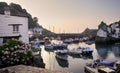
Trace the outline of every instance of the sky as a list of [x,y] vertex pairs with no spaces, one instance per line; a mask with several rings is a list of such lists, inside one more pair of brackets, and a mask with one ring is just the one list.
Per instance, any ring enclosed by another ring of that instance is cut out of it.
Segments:
[[87,28],[93,29],[97,29],[101,21],[103,21],[108,24],[108,25],[112,23],[120,20],[120,0],[0,0],[0,1],[9,3],[13,2],[14,3],[19,4],[25,9],[34,17],[38,17],[39,21],[38,23],[44,27],[45,28],[54,32],[59,33],[80,33],[86,29]]

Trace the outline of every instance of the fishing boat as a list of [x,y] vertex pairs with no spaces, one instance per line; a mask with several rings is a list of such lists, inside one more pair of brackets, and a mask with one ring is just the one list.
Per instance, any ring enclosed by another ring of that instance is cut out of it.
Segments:
[[45,41],[41,40],[39,41],[40,45],[44,45],[45,43]]
[[87,63],[85,67],[85,73],[115,73],[115,66],[114,68],[116,61],[111,61],[101,60],[97,59],[99,60],[96,60],[92,63]]
[[63,42],[63,43],[70,44],[73,42],[73,39],[71,38],[67,39],[66,38]]
[[73,49],[68,51],[69,54],[73,54],[80,55],[78,54],[87,55],[92,55],[93,50],[91,48],[87,47],[82,47],[84,48],[78,47],[77,49]]
[[47,44],[46,46],[45,44],[45,49],[48,50],[53,50],[53,45],[51,44]]
[[67,49],[63,49],[65,50],[59,50],[55,51],[58,52],[62,54],[67,54],[69,50]]
[[71,49],[73,50],[69,50],[68,53],[69,54],[75,55],[79,55],[82,54],[82,49]]
[[90,45],[94,43],[96,41],[92,41],[88,40],[87,39],[86,44]]
[[59,49],[60,50],[67,49],[67,44],[61,43],[63,44],[49,44],[45,45],[45,49],[54,50],[58,50]]
[[54,47],[56,49],[67,49],[67,44],[61,43],[63,44],[55,44]]
[[[82,54],[92,54],[93,50],[89,47],[83,47],[82,50]],[[79,47],[78,49],[80,49]]]
[[59,52],[56,52],[56,57],[62,60],[68,60],[68,58],[67,54]]
[[74,38],[76,39],[73,39],[73,43],[79,43],[79,39],[78,38]]

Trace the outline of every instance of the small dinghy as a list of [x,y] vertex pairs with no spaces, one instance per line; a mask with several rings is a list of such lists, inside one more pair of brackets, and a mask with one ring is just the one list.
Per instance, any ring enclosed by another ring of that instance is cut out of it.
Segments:
[[93,50],[89,47],[85,47],[81,49],[84,49],[82,50],[82,54],[92,54]]
[[115,66],[116,61],[111,61],[96,59],[98,60],[96,60],[92,63],[87,63],[85,67],[85,72],[88,73],[115,73],[115,69],[114,64]]
[[45,49],[50,50],[58,50],[59,49],[60,50],[67,49],[67,44],[63,44],[65,43],[61,44],[49,44],[45,45]]

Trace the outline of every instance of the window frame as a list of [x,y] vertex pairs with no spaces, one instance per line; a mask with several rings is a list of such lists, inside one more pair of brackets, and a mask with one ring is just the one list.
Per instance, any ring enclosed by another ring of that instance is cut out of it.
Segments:
[[9,24],[7,25],[12,26],[13,30],[13,33],[19,33],[19,26],[23,24]]

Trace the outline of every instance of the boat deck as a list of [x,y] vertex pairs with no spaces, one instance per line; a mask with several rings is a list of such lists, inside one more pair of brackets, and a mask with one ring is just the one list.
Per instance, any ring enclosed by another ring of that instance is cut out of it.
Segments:
[[94,68],[87,66],[85,66],[85,69],[86,73],[115,73],[115,71],[114,70],[109,68],[109,67],[102,66],[100,67]]
[[90,73],[99,73],[97,68],[92,68],[88,66],[85,66],[85,71],[88,71],[85,73],[89,72]]

